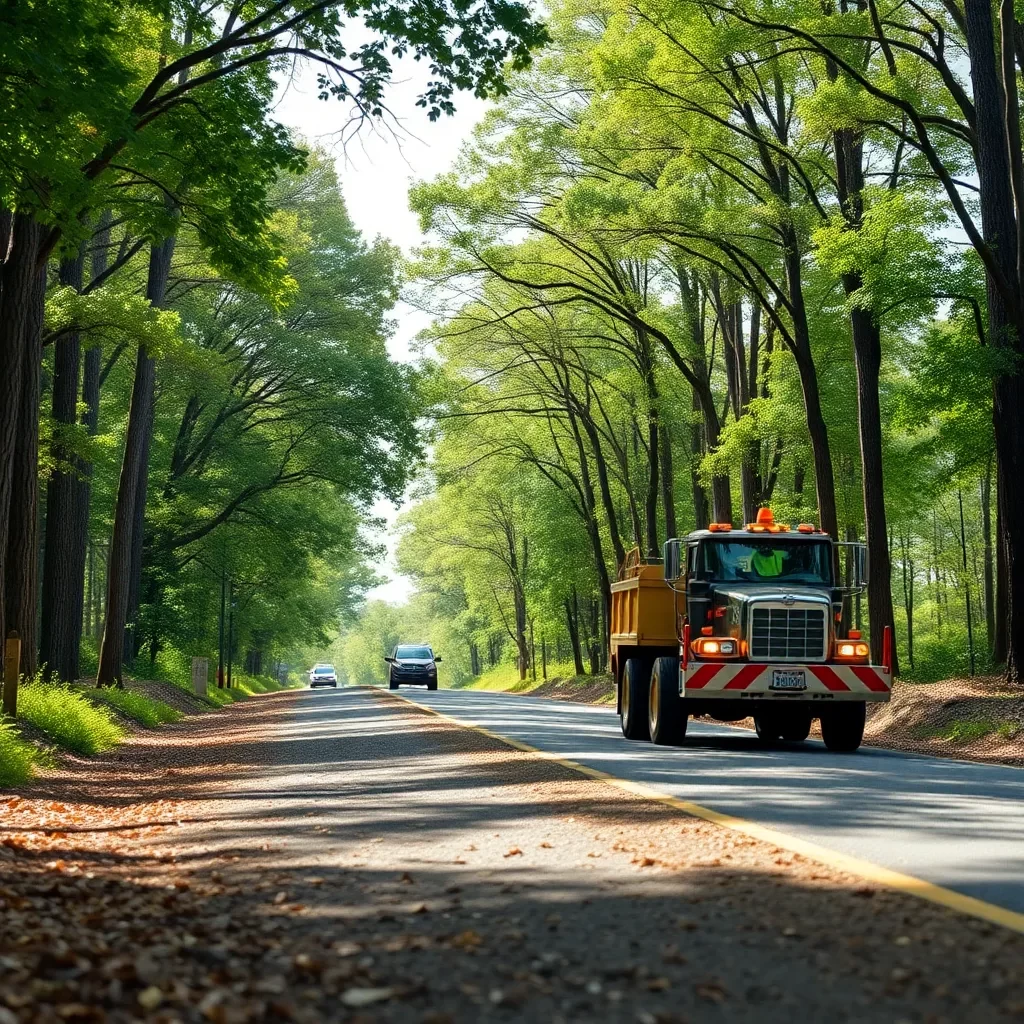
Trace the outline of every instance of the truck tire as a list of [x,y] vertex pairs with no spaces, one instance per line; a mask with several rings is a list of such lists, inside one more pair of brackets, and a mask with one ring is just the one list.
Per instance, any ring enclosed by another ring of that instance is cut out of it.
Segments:
[[810,733],[812,718],[810,711],[798,708],[789,710],[781,719],[781,739],[790,742],[801,742],[807,739]]
[[753,716],[756,734],[759,741],[765,745],[771,745],[777,743],[782,738],[782,725],[781,716],[773,709],[766,709],[755,712]]
[[669,656],[656,658],[651,674],[648,698],[648,727],[651,741],[657,745],[678,745],[682,743],[686,733],[688,717],[679,694],[679,659]]
[[822,737],[827,748],[830,752],[845,753],[856,751],[862,742],[866,716],[866,704],[862,702],[836,705],[821,715],[821,725]]
[[630,658],[625,663],[622,674],[621,688],[620,719],[622,733],[628,740],[645,740],[649,738],[648,727],[648,680],[645,662],[638,658]]

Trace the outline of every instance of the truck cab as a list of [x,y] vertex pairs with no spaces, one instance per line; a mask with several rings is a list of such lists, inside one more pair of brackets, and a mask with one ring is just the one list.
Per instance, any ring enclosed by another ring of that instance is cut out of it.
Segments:
[[[752,715],[758,737],[765,743],[806,740],[814,718],[819,719],[825,744],[834,751],[854,751],[862,740],[867,702],[888,701],[891,693],[891,631],[885,630],[883,665],[871,665],[869,645],[857,630],[841,631],[843,598],[867,585],[866,553],[862,544],[839,544],[809,523],[792,526],[776,523],[770,509],[761,509],[755,522],[740,528],[718,523],[665,543],[663,564],[626,565],[613,587],[612,656],[623,735],[671,745],[684,740],[688,718],[703,715],[734,722]],[[849,579],[844,583],[836,576],[840,558],[845,553]]]

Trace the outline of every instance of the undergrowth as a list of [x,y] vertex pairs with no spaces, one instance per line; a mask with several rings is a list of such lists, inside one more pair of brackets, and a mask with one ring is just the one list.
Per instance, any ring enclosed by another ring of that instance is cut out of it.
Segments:
[[153,728],[160,725],[179,721],[183,716],[179,711],[165,703],[138,692],[110,687],[101,689],[91,689],[84,692],[94,702],[109,704],[125,716],[147,728]]
[[0,788],[18,786],[29,780],[41,762],[41,756],[34,746],[19,736],[12,723],[0,721]]
[[124,732],[109,710],[90,701],[86,695],[69,687],[44,683],[37,678],[20,685],[18,697],[18,716],[42,732],[60,747],[77,754],[88,756],[112,749],[124,738]]

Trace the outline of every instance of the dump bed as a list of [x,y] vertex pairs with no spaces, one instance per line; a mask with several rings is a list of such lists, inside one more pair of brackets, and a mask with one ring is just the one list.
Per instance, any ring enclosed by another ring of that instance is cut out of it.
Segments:
[[678,650],[677,616],[683,606],[683,596],[677,594],[665,583],[662,564],[630,564],[623,568],[623,578],[611,584],[611,643],[613,654],[619,647],[666,647]]

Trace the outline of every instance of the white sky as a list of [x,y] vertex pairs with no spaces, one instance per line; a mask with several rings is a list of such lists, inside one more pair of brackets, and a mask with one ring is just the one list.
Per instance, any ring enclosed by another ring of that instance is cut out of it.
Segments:
[[[381,235],[398,245],[408,255],[422,240],[417,219],[408,208],[407,193],[412,182],[431,178],[449,169],[462,144],[487,108],[487,103],[467,94],[456,98],[457,114],[432,123],[414,102],[421,91],[417,65],[408,62],[409,70],[402,69],[397,77],[407,76],[390,89],[387,103],[399,122],[398,134],[366,127],[342,149],[339,138],[347,117],[347,109],[336,100],[318,101],[315,77],[307,73],[288,86],[277,107],[277,117],[308,141],[334,154],[346,203],[354,222],[368,240]],[[398,325],[388,349],[397,360],[411,360],[410,342],[428,324],[428,317],[400,303],[394,314]],[[388,576],[387,582],[370,592],[369,598],[404,602],[415,588],[409,579],[396,573],[393,561],[394,538],[390,531],[385,539],[389,550],[388,564],[379,568]],[[387,520],[390,529],[399,511],[391,502],[378,501],[372,513]]]

